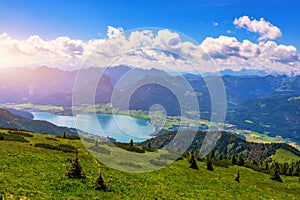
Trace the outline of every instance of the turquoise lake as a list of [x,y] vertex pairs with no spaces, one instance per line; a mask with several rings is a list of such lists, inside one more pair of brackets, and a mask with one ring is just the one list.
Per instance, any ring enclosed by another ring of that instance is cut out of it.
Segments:
[[70,116],[56,115],[50,113],[44,112],[33,112],[34,120],[42,120],[47,121],[54,124],[58,126],[62,126],[72,128],[76,128],[88,133],[104,136],[107,136],[115,139],[121,142],[129,142],[131,138],[136,142],[144,141],[148,139],[150,134],[155,131],[155,127],[151,125],[148,121],[134,118],[129,116],[121,115],[99,114],[94,115],[92,114],[82,114],[74,116]]

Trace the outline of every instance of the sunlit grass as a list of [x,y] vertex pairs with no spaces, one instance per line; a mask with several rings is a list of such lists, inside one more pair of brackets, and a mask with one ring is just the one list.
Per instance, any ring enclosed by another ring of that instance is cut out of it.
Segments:
[[[45,139],[50,135],[35,134],[33,138],[27,138],[31,143],[25,143],[4,141],[0,141],[0,194],[6,197],[10,196],[14,199],[19,199],[24,196],[30,199],[156,199],[264,199],[297,199],[300,195],[300,183],[297,177],[290,177],[282,176],[284,183],[280,183],[275,181],[271,181],[268,174],[260,173],[244,167],[232,166],[225,168],[215,166],[213,172],[207,171],[204,163],[198,161],[199,170],[190,169],[187,159],[177,161],[166,167],[152,172],[136,174],[122,172],[108,167],[102,164],[99,165],[91,154],[85,147],[80,140],[76,140],[58,139],[58,141]],[[74,158],[74,154],[34,147],[33,144],[42,142],[52,144],[67,144],[75,146],[79,149],[79,160],[83,168],[87,175],[87,179],[77,180],[70,179],[65,175],[66,167],[70,164],[66,158]],[[108,181],[111,192],[96,191],[93,187],[93,182],[98,174],[99,166],[101,167],[103,174]],[[241,183],[234,182],[234,179],[239,170]],[[111,155],[118,163],[117,151]],[[130,162],[134,157],[127,157]],[[104,148],[111,149],[110,145]]]

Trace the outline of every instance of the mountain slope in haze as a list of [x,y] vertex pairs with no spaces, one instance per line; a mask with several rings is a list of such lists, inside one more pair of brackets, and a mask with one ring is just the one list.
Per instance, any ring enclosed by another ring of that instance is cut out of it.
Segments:
[[[158,104],[163,106],[167,115],[183,115],[187,116],[191,112],[197,111],[200,107],[201,112],[207,114],[210,110],[210,98],[208,94],[207,87],[202,83],[197,85],[198,88],[195,87],[183,77],[179,76],[164,76],[154,77],[148,76],[137,82],[125,88],[117,89],[114,95],[113,102],[113,106],[117,107],[121,109],[129,109],[149,111],[152,105]],[[128,101],[128,108],[127,106]]]
[[247,100],[239,105],[228,111],[227,117],[227,121],[237,126],[237,128],[252,130],[258,132],[267,134],[270,136],[280,136],[294,140],[300,141],[300,96],[281,95],[275,96],[277,95],[268,97],[252,99]]
[[272,96],[275,95],[295,95],[300,94],[300,76],[293,77],[289,77],[284,75],[278,75],[276,76],[272,75],[263,77],[251,76],[223,76],[223,79],[226,90],[227,99],[229,103],[237,104],[249,99]]
[[[127,87],[120,89],[115,93],[120,102],[127,102],[129,98],[132,103],[130,109],[139,109],[147,111],[149,110],[149,105],[153,105],[159,102],[162,104],[167,104],[167,112],[176,115],[180,115],[178,107],[179,96],[175,94],[177,89],[180,91],[182,102],[186,102],[188,105],[190,100],[196,96],[203,119],[210,119],[211,100],[210,92],[208,88],[209,81],[213,83],[219,77],[213,76],[206,77],[204,78],[196,75],[186,74],[182,76],[146,77]],[[222,77],[226,94],[226,101],[228,108],[232,108],[248,99],[252,99],[277,95],[300,95],[300,76],[290,77],[283,75],[271,75],[263,77],[255,76],[229,76],[227,75]],[[131,100],[127,95],[132,95]],[[180,105],[180,106],[185,108],[184,105]],[[184,86],[189,84],[189,87]]]
[[117,88],[124,88],[139,81],[148,76],[153,77],[160,77],[169,76],[169,74],[165,71],[153,68],[149,69],[136,68],[127,66],[125,65],[119,65],[121,66],[109,67],[104,70],[104,74],[108,76],[109,77],[111,81],[113,86]]
[[[72,105],[72,94],[74,85],[78,71],[64,71],[57,69],[46,67],[41,67],[36,69],[20,68],[8,68],[0,69],[0,92],[1,96],[0,101],[2,103],[24,103],[46,104],[68,106]],[[85,79],[80,86],[85,90],[91,89],[94,94],[94,87],[90,86],[98,85],[96,92],[102,98],[97,98],[96,101],[100,103],[108,103],[113,89],[109,77],[103,75],[98,83],[98,78],[102,71],[100,68],[91,68],[87,69],[79,70]]]
[[26,118],[31,119],[31,120],[35,117],[30,113],[25,111],[13,109],[14,108],[2,108],[10,112],[11,114],[20,116]]
[[67,135],[77,135],[77,133],[74,129],[70,129],[65,127],[59,127],[50,123],[45,121],[41,121],[37,120],[37,121],[26,118],[24,118],[20,116],[11,114],[9,111],[0,108],[0,127],[5,128],[11,128],[16,129],[25,130],[42,133],[47,133],[53,135],[60,135],[65,131]]

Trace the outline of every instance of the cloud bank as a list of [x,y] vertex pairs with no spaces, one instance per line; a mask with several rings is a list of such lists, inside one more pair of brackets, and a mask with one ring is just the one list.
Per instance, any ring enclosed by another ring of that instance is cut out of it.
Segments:
[[5,33],[0,35],[0,67],[21,66],[35,67],[45,65],[52,67],[67,69],[95,66],[95,67],[114,66],[123,64],[145,68],[150,68],[154,67],[169,70],[194,72],[197,69],[202,72],[209,72],[226,69],[239,70],[243,68],[250,69],[265,70],[271,72],[284,73],[289,74],[292,72],[299,75],[300,57],[295,46],[279,44],[267,39],[274,39],[282,35],[280,30],[262,19],[258,20],[250,20],[248,16],[244,16],[234,20],[234,24],[240,27],[245,27],[253,32],[259,33],[261,38],[258,43],[254,43],[248,40],[239,41],[236,37],[220,36],[216,38],[208,37],[198,45],[188,40],[178,33],[167,30],[158,30],[154,29],[133,31],[128,34],[121,28],[116,28],[109,26],[107,32],[107,38],[85,41],[72,39],[68,37],[61,37],[51,40],[45,40],[36,35],[31,36],[23,41],[12,37]]
[[271,24],[270,22],[266,21],[262,18],[260,20],[252,19],[252,20],[247,16],[243,16],[239,18],[236,18],[233,23],[238,27],[243,28],[249,31],[254,33],[258,33],[260,35],[259,40],[260,41],[266,40],[268,39],[273,40],[277,38],[282,36],[282,34],[279,28]]

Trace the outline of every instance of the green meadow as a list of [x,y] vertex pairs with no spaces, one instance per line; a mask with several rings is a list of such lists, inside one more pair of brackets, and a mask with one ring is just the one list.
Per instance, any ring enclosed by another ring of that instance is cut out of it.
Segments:
[[[270,180],[269,175],[264,173],[255,171],[245,167],[236,166],[222,167],[214,166],[214,171],[210,171],[206,170],[205,163],[197,161],[199,170],[190,169],[187,157],[174,162],[166,167],[151,172],[143,173],[127,173],[108,167],[97,161],[80,140],[74,140],[59,138],[44,134],[28,133],[33,135],[33,137],[24,137],[29,142],[10,141],[0,140],[0,196],[4,199],[252,199],[299,199],[300,195],[300,182],[298,177],[281,176],[283,183]],[[78,150],[79,161],[86,175],[86,179],[71,179],[66,176],[66,168],[71,165],[67,158],[75,159],[74,153],[35,147],[35,143],[44,143],[56,146],[62,144],[75,146]],[[108,183],[109,191],[99,191],[94,189],[93,184],[99,173],[100,167],[104,176]],[[276,153],[273,159],[279,159],[284,152]],[[238,170],[240,174],[240,183],[236,182],[235,179]],[[1,130],[2,133],[7,133],[7,130]],[[117,156],[112,153],[112,157]]]

